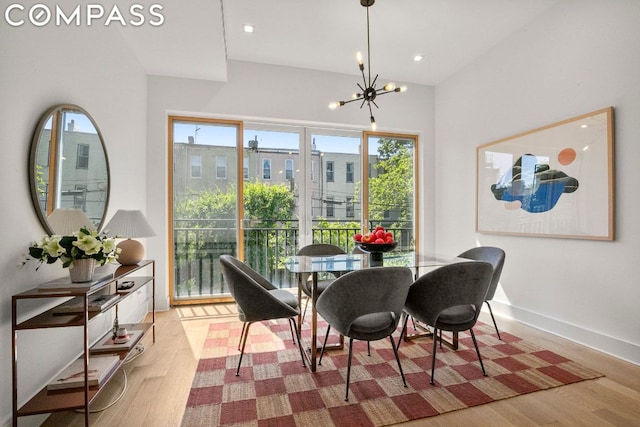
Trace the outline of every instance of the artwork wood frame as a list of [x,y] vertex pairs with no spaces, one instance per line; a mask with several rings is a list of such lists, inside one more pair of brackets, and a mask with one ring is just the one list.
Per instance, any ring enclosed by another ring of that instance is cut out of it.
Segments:
[[607,107],[602,109],[522,133],[477,147],[476,214],[476,232],[482,233],[614,241],[614,107]]

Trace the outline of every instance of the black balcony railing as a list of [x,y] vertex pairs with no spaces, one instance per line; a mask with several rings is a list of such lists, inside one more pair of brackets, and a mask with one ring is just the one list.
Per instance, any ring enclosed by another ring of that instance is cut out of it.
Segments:
[[[174,298],[181,299],[208,298],[229,294],[223,279],[218,259],[223,254],[237,255],[237,249],[235,221],[185,220],[175,220],[174,225]],[[246,263],[280,288],[296,287],[295,277],[284,268],[284,258],[294,255],[298,247],[299,234],[296,221],[288,221],[273,227],[254,226],[247,224],[244,229],[244,259]],[[335,222],[331,227],[323,228],[313,227],[312,232],[313,242],[334,244],[342,248],[348,253],[354,249],[353,235],[359,232],[359,228],[341,227]],[[399,250],[413,250],[413,226],[409,223],[407,227],[390,229],[399,243]]]

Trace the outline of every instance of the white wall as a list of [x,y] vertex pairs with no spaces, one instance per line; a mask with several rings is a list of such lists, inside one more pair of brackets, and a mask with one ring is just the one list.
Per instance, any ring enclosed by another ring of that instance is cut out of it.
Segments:
[[[439,251],[454,253],[477,244],[501,246],[506,250],[507,257],[494,309],[503,314],[640,364],[640,287],[633,269],[640,253],[640,223],[637,219],[640,206],[637,185],[640,180],[640,170],[637,165],[640,158],[640,57],[640,3],[636,0],[577,0],[558,3],[557,7],[505,40],[485,55],[436,88],[436,199],[437,247]],[[480,145],[608,106],[615,107],[615,148],[616,240],[611,242],[475,234],[475,148]]]
[[[303,123],[347,126],[364,129],[368,126],[368,114],[357,105],[348,105],[336,110],[329,110],[327,106],[330,102],[342,97],[351,96],[358,77],[307,70],[235,61],[230,61],[228,68],[228,82],[224,83],[153,76],[149,78],[148,97],[148,181],[147,204],[149,208],[148,216],[156,230],[163,230],[163,237],[169,232],[167,213],[167,118],[169,114],[187,114],[223,118],[227,117],[273,119]],[[406,93],[389,95],[379,101],[380,110],[375,113],[379,131],[396,131],[418,133],[420,138],[420,156],[428,163],[422,170],[428,175],[428,181],[432,183],[433,139],[433,87],[410,85]],[[434,247],[433,204],[423,202],[433,199],[433,186],[424,184],[421,188],[422,211],[421,220],[421,242]],[[165,268],[158,268],[159,284],[158,300],[167,305],[169,296],[167,292],[168,274],[166,268],[168,257],[166,238],[162,237],[148,251],[153,258],[163,261]]]
[[[22,260],[30,243],[46,233],[39,223],[30,199],[27,167],[30,142],[37,122],[46,109],[55,104],[70,103],[80,105],[93,116],[104,137],[110,162],[112,186],[108,218],[120,207],[145,209],[146,181],[145,157],[146,123],[146,76],[137,61],[122,43],[116,30],[99,26],[64,28],[9,27],[3,21],[0,25],[0,121],[2,152],[0,159],[0,201],[0,226],[3,249],[0,253],[0,360],[0,425],[11,417],[11,296],[66,273],[59,264],[43,267],[36,273],[34,264],[21,270],[16,267]],[[21,377],[20,400],[31,394],[68,361],[70,356],[80,348],[71,348],[68,335],[60,335],[60,330],[49,329],[42,332],[20,333],[19,359],[24,373]],[[26,418],[27,424],[38,421]]]

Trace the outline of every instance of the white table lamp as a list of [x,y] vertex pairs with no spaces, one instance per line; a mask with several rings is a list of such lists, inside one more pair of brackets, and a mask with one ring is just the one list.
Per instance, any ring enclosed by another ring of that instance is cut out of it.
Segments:
[[131,238],[137,238],[154,237],[156,233],[140,210],[126,210],[120,209],[114,215],[109,222],[105,225],[104,230],[109,236],[125,238],[127,239],[122,241],[116,246],[122,250],[118,257],[118,262],[123,265],[135,265],[143,259],[144,255],[144,248],[142,244]]
[[89,230],[95,230],[96,228],[93,222],[91,221],[83,210],[74,208],[56,208],[47,218],[47,222],[50,227],[52,232],[57,235],[66,236],[79,231],[83,226]]

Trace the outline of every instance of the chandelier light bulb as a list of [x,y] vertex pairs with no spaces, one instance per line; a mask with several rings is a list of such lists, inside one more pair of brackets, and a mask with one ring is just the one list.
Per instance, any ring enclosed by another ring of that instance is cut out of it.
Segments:
[[379,96],[394,92],[403,92],[407,90],[406,86],[397,87],[394,82],[389,82],[381,88],[376,88],[376,83],[379,75],[372,78],[370,58],[371,58],[369,11],[369,7],[375,3],[375,0],[360,0],[360,4],[366,8],[367,38],[367,50],[368,70],[365,71],[365,67],[362,53],[357,51],[356,57],[362,77],[362,81],[356,84],[361,92],[354,93],[349,100],[330,103],[329,108],[334,109],[347,103],[357,101],[361,101],[360,108],[366,107],[369,112],[372,130],[376,131],[376,126],[375,119],[373,115],[373,107],[379,108],[376,100]]

